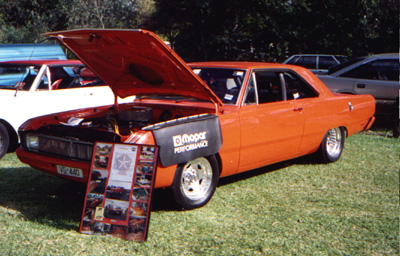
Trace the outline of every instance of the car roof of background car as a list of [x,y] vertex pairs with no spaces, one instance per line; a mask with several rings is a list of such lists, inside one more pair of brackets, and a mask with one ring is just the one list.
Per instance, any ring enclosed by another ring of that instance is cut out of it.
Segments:
[[17,64],[36,65],[43,65],[66,64],[83,64],[81,61],[77,60],[57,60],[52,59],[48,60],[24,60],[12,61],[8,61],[0,62],[0,64]]
[[399,59],[399,53],[384,53],[380,54],[375,54],[367,56],[365,57],[371,57],[379,59],[391,58],[395,59]]
[[[290,65],[286,65],[278,63],[256,62],[234,62],[223,61],[221,62],[195,62],[189,63],[187,64],[191,67],[204,67],[221,68],[225,68],[244,69],[260,69],[264,68],[287,69]],[[295,66],[290,66],[292,68]]]
[[209,101],[222,105],[221,101],[212,91],[188,66],[177,54],[152,32],[144,30],[96,29],[83,29],[77,30],[64,31],[45,33],[44,35],[55,39],[69,49],[91,69],[104,81],[108,84],[116,95],[122,98],[134,95],[176,95],[196,98],[202,100]]

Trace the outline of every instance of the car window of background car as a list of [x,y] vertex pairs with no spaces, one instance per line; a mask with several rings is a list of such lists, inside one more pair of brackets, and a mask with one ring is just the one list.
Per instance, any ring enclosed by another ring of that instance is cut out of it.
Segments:
[[329,68],[328,74],[332,74],[337,71],[341,69],[343,69],[356,63],[366,58],[364,58],[360,57],[362,58],[356,58],[346,62],[342,63],[338,65],[333,66]]
[[336,60],[340,63],[344,63],[348,61],[348,58],[345,56],[335,56]]
[[364,64],[345,73],[341,75],[341,77],[358,78],[364,79],[379,80],[386,80],[397,81],[399,80],[399,76],[398,61],[394,59],[392,60],[386,59],[378,60]]
[[290,64],[292,64],[299,65],[309,69],[316,69],[316,62],[317,64],[316,58],[318,57],[314,56],[302,56],[295,62]]
[[[0,68],[0,88],[4,89],[6,87],[14,89],[14,84],[15,86],[17,82],[25,81],[25,86],[20,89],[25,90],[29,90],[30,86],[37,74],[37,68],[31,67],[33,66],[21,65],[1,65]],[[28,82],[31,81],[28,85],[27,81]]]
[[338,63],[333,57],[329,56],[319,56],[319,63],[318,68],[321,69],[327,69],[332,66],[337,65]]

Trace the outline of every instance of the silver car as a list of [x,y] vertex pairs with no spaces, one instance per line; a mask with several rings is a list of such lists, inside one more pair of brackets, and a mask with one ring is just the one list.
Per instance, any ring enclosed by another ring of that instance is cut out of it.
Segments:
[[369,94],[375,97],[377,105],[376,114],[381,115],[389,115],[398,119],[399,83],[399,70],[400,66],[398,53],[389,53],[385,54],[379,54],[356,58],[352,60],[334,67],[330,69],[328,75],[320,75],[318,76],[327,86],[331,91],[340,93],[355,94]]

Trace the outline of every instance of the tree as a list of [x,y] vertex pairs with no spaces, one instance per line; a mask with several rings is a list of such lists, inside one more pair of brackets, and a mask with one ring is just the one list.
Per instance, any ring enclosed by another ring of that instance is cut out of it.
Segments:
[[48,31],[66,29],[67,13],[66,8],[65,8],[67,0],[45,1],[47,0],[22,0],[14,1],[0,0],[0,14],[1,12],[0,23],[1,27],[0,32],[0,43],[18,43],[31,42],[29,43],[40,41],[44,39],[41,34]]
[[289,55],[295,53],[324,53],[345,54],[351,56],[365,55],[371,52],[389,52],[398,51],[399,26],[398,15],[398,4],[393,0],[356,0],[352,1],[344,0],[284,0],[280,1],[262,0],[234,0],[230,1],[208,0],[195,1],[185,0],[156,0],[156,9],[149,27],[166,36],[172,43],[175,50],[188,61],[211,60],[243,60],[280,61]]
[[153,0],[143,0],[139,1],[125,0],[73,0],[69,16],[69,28],[136,28],[141,25],[154,10],[154,5]]

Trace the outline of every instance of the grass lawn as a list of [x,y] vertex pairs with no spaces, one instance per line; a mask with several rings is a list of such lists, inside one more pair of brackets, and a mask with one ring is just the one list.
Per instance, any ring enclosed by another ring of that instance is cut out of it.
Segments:
[[83,185],[50,176],[21,164],[14,154],[8,154],[0,162],[0,255],[101,255],[308,255],[399,255],[399,140],[380,135],[363,133],[355,135],[347,139],[342,157],[338,162],[331,164],[310,164],[305,158],[289,161],[220,180],[220,184],[212,200],[205,207],[189,211],[181,211],[171,208],[166,190],[156,190],[150,224],[148,240],[141,244],[110,237],[82,235],[78,232],[85,190]]

